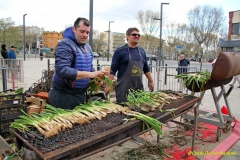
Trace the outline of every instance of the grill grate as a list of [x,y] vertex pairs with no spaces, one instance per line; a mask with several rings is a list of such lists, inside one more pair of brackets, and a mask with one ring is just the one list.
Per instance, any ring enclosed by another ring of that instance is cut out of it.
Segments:
[[26,132],[21,132],[17,131],[17,133],[21,135],[25,139],[33,146],[39,150],[44,154],[55,150],[63,147],[83,140],[96,135],[100,133],[120,125],[125,121],[123,119],[128,117],[122,114],[110,114],[103,118],[101,119],[103,120],[94,120],[89,124],[77,125],[73,125],[73,127],[64,131],[59,132],[59,134],[55,136],[48,138],[44,138],[44,136],[35,129],[30,132],[24,131]]

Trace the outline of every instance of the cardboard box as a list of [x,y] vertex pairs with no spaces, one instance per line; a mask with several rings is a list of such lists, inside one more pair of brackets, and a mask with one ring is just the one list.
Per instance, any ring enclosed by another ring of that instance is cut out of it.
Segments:
[[41,108],[37,105],[33,104],[27,107],[27,114],[32,115],[34,113],[40,113]]
[[42,99],[37,97],[30,96],[32,97],[26,97],[26,99],[27,101],[39,106],[41,109],[45,109],[45,104],[47,100],[46,99]]

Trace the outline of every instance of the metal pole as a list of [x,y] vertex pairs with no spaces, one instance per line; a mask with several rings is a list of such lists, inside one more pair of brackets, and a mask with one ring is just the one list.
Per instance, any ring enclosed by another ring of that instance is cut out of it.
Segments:
[[111,33],[110,28],[110,23],[113,23],[115,21],[109,21],[109,25],[108,36],[108,54],[107,61],[109,61],[110,49],[110,31]]
[[8,69],[4,66],[3,65],[1,69],[2,71],[2,81],[3,91],[6,91],[7,89],[7,82],[6,69]]
[[24,58],[24,62],[25,60],[25,43],[26,45],[25,40],[25,16],[28,14],[24,14],[23,17],[23,48]]
[[160,23],[160,46],[159,50],[160,54],[159,61],[159,67],[161,65],[162,57],[162,16],[163,4],[167,4],[167,5],[170,3],[161,3],[160,20],[161,18]]
[[108,35],[108,52],[107,61],[109,61],[110,47],[110,22],[109,20],[109,24]]
[[92,49],[92,44],[93,30],[93,0],[90,0],[90,5],[89,18],[90,24],[91,24],[89,36],[89,44],[91,47]]

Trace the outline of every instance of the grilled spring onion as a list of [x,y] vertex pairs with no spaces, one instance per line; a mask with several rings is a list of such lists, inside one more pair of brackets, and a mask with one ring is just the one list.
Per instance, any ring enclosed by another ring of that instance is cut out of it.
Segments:
[[128,106],[137,107],[141,107],[139,108],[143,107],[140,105],[153,105],[155,103],[153,98],[151,96],[152,93],[150,92],[145,92],[141,90],[137,90],[129,89],[129,91],[127,97],[127,102],[123,102],[122,104],[124,104]]
[[186,87],[190,85],[191,83],[192,85],[192,89],[193,91],[196,85],[197,85],[198,89],[199,87],[202,92],[204,89],[204,85],[206,84],[210,77],[210,73],[207,69],[206,71],[201,71],[196,73],[192,73],[184,74],[182,73],[178,75],[173,76],[176,78],[181,78],[183,79],[183,83]]
[[161,129],[163,124],[157,120],[151,117],[145,115],[138,112],[132,111],[126,107],[124,108],[126,108],[125,111],[122,112],[123,114],[134,117],[137,119],[138,119],[144,122],[144,123],[147,127],[148,129],[153,128],[156,132],[158,135],[162,135],[163,131],[162,133],[162,129]]
[[[19,116],[19,119],[15,119],[13,123],[12,123],[10,127],[12,128],[26,130],[30,130],[30,127],[34,127],[42,134],[46,137],[49,137],[57,134],[57,130],[53,129],[51,124],[47,123],[44,122],[47,122],[49,120],[48,118],[43,116],[39,117],[33,117],[27,114],[22,110],[23,114],[24,115]],[[24,126],[26,127],[23,127]]]

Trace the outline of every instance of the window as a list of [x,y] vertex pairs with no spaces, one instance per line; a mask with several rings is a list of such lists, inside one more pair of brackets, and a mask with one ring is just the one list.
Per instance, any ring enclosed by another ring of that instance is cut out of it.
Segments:
[[232,35],[238,35],[240,32],[240,23],[233,23],[232,26]]

